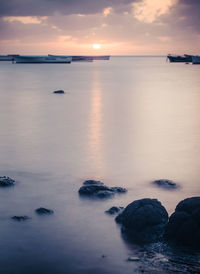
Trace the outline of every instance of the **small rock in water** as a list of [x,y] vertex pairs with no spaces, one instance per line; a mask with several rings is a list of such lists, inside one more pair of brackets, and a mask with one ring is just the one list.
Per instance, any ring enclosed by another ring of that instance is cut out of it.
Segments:
[[88,181],[83,182],[83,186],[79,188],[79,194],[81,195],[93,197],[106,198],[111,197],[116,193],[125,193],[127,190],[125,188],[117,187],[110,187],[106,186],[100,181],[90,180],[86,180]]
[[44,214],[48,214],[49,215],[54,213],[54,211],[50,209],[43,208],[39,208],[35,210],[37,214],[44,215]]
[[65,93],[64,90],[57,90],[52,93],[59,94],[64,94]]
[[15,182],[16,181],[6,176],[0,176],[0,187],[2,187],[13,186]]
[[104,185],[103,182],[94,180],[87,180],[83,182],[83,185]]
[[154,184],[160,187],[167,189],[174,189],[178,188],[178,185],[174,182],[170,180],[166,179],[161,179],[153,181],[153,185]]
[[135,256],[131,256],[127,258],[127,261],[139,261],[140,259],[140,258]]
[[122,211],[123,209],[123,207],[118,207],[114,206],[112,207],[108,210],[104,212],[111,215],[112,215],[116,214]]
[[25,221],[31,218],[27,216],[14,216],[10,218],[13,218],[11,219],[21,222],[21,221]]

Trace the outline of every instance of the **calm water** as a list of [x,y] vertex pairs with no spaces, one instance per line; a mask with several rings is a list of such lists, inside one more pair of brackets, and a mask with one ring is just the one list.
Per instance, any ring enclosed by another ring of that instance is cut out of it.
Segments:
[[[98,61],[91,63],[73,63],[69,65],[49,64],[13,64],[5,62],[0,62],[0,175],[7,175],[17,180],[14,188],[0,190],[0,272],[5,274],[50,273],[85,273],[112,273],[135,273],[138,264],[126,262],[127,257],[135,254],[137,247],[127,244],[121,237],[119,229],[112,218],[103,212],[114,205],[125,206],[134,200],[147,197],[158,198],[171,214],[179,201],[187,197],[200,195],[199,179],[200,175],[200,118],[199,114],[200,104],[200,66],[166,63],[164,57],[114,57],[109,61]],[[128,188],[128,193],[108,200],[98,200],[80,199],[77,192],[83,181],[90,178],[102,180],[107,186],[120,186]],[[181,188],[173,192],[165,191],[152,186],[151,181],[160,178],[172,179],[180,184]],[[35,215],[34,210],[41,206],[55,210],[54,216],[39,217]],[[32,219],[22,223],[15,222],[9,218],[14,215],[29,215]],[[66,90],[66,95],[56,95],[51,92],[58,89]],[[106,257],[102,258],[103,253]]]

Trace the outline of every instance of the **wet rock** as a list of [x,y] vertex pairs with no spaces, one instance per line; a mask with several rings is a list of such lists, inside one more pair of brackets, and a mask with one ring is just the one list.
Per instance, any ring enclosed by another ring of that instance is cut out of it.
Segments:
[[146,198],[146,199],[137,200],[133,202],[126,207],[123,212],[118,215],[115,220],[122,225],[122,232],[126,234],[129,238],[135,242],[144,243],[148,243],[155,242],[161,240],[164,232],[165,227],[168,221],[168,214],[166,210],[158,200]]
[[52,93],[59,94],[64,94],[65,93],[64,90],[57,90]]
[[93,180],[88,180],[84,182],[82,187],[79,189],[79,193],[80,195],[96,197],[103,198],[111,197],[116,193],[125,193],[127,190],[123,188],[119,187],[111,187],[105,186],[102,182]]
[[162,188],[167,189],[174,189],[178,188],[178,185],[174,182],[170,180],[166,179],[161,179],[153,181],[153,185],[154,184]]
[[174,213],[170,216],[169,221],[167,225],[165,235],[165,239],[172,242],[177,244],[180,245],[188,247],[196,248],[200,250],[200,197],[191,197],[193,198],[188,198],[180,202],[177,206]]
[[49,215],[54,213],[54,211],[50,209],[42,208],[43,207],[36,209],[35,212],[40,215],[45,215],[45,214]]
[[16,181],[6,176],[0,176],[0,187],[2,187],[13,186],[15,182]]
[[103,182],[94,180],[87,180],[83,182],[83,185],[104,185]]
[[14,216],[10,218],[14,219],[13,220],[21,222],[21,221],[25,221],[31,218],[27,216]]
[[108,210],[104,212],[111,215],[114,215],[120,212],[125,208],[121,207],[118,207],[114,206],[112,207]]

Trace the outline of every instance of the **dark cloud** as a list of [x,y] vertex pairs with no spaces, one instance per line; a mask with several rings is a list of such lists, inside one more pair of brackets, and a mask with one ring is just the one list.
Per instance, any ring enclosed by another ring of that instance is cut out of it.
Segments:
[[0,16],[48,16],[52,15],[56,13],[66,14],[92,14],[97,13],[101,11],[105,8],[109,6],[119,8],[123,11],[123,6],[130,4],[135,1],[140,1],[138,0],[0,0]]

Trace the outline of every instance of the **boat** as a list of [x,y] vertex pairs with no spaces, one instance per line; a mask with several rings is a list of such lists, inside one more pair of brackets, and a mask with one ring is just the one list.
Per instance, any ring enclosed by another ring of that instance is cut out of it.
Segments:
[[192,56],[192,64],[200,64],[200,56]]
[[0,55],[0,61],[14,61],[14,57],[20,56],[18,55],[13,55],[9,54],[11,55]]
[[[91,62],[93,61],[92,57],[88,56],[72,56],[72,62]],[[60,55],[54,55],[48,54],[48,56],[58,57],[62,58],[66,58],[68,56]]]
[[188,63],[192,62],[192,55],[189,55],[185,54],[181,56],[182,55],[174,55],[168,54],[167,57],[168,58],[170,62],[174,63],[175,62],[183,62]]
[[71,63],[72,59],[72,57],[70,56],[38,56],[15,56],[14,59],[16,63]]

